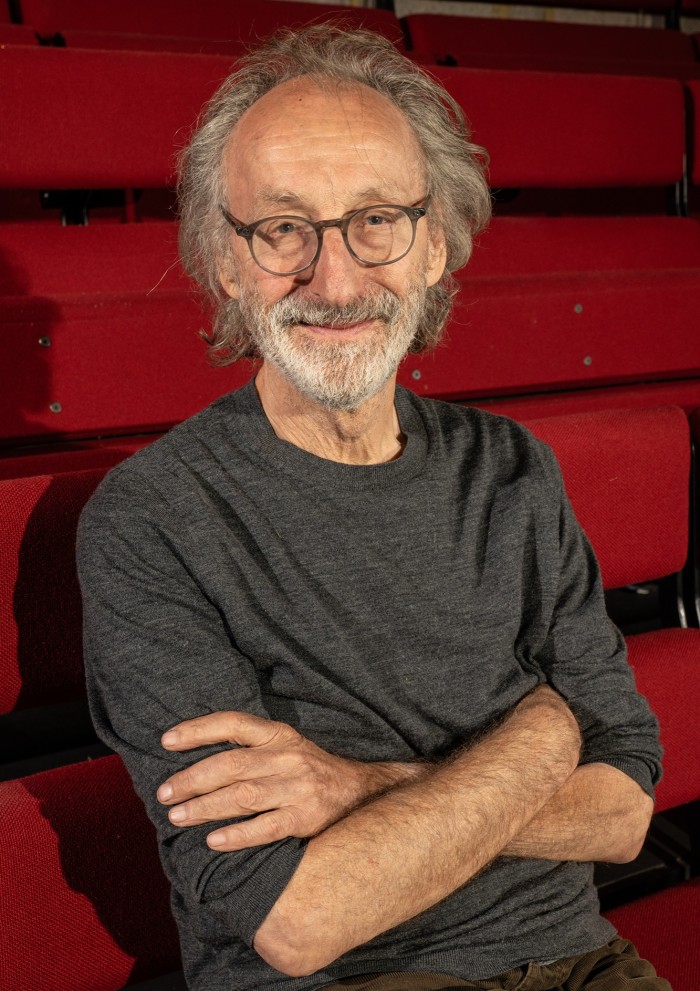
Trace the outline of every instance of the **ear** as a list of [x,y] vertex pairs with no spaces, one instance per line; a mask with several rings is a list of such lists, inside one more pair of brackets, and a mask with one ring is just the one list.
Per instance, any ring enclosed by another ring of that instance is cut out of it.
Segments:
[[446,245],[444,236],[441,227],[437,226],[429,232],[428,247],[428,263],[426,273],[426,285],[429,287],[435,285],[442,277],[445,271],[446,257]]
[[217,267],[220,284],[229,297],[236,299],[240,299],[240,292],[237,280],[230,259],[226,265],[220,257],[217,261]]

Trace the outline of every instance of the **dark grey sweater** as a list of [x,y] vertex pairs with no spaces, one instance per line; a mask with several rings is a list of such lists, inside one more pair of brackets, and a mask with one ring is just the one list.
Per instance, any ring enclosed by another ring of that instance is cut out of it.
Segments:
[[186,977],[196,991],[316,989],[341,976],[374,971],[425,970],[481,979],[533,959],[554,959],[598,948],[615,934],[600,916],[589,863],[499,858],[476,879],[422,915],[377,937],[311,977],[291,980],[264,963],[251,948],[252,938],[304,855],[305,842],[296,838],[238,853],[214,853],[203,842],[212,825],[178,830],[154,796],[167,776],[216,748],[180,755],[163,751],[159,735],[181,720],[217,710],[238,709],[289,722],[324,749],[365,761],[442,758],[502,715],[536,685],[547,680],[567,699],[583,730],[586,762],[602,760],[625,772],[650,792],[660,773],[656,721],[635,689],[620,635],[606,618],[597,564],[562,491],[560,472],[551,451],[512,421],[471,409],[418,398],[399,388],[395,403],[408,444],[398,460],[374,466],[348,466],[319,458],[275,437],[251,384],[219,401],[110,473],[82,515],[78,551],[85,610],[85,657],[92,714],[100,737],[123,757],[156,828],[181,938]]

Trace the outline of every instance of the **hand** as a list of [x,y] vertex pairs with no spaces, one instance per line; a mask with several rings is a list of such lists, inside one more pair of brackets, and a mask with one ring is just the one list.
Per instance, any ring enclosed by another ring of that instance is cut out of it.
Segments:
[[309,837],[316,835],[366,800],[401,782],[422,773],[421,765],[357,762],[329,754],[287,724],[268,720],[243,712],[219,712],[189,720],[176,726],[162,737],[162,743],[166,750],[182,751],[219,743],[239,744],[238,748],[224,751],[203,759],[170,777],[158,790],[158,800],[170,807],[169,820],[183,827],[242,816],[255,816],[246,821],[221,828],[207,837],[208,844],[217,850],[236,850],[269,843],[292,836]]

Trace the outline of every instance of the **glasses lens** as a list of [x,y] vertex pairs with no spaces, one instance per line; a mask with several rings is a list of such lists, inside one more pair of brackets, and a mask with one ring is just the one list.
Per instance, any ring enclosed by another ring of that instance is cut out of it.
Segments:
[[387,263],[396,260],[406,253],[411,246],[414,234],[412,222],[405,212],[395,207],[383,206],[369,208],[360,212],[353,218],[348,230],[348,240],[354,253],[363,261],[373,263]]
[[290,274],[306,267],[313,259],[317,246],[317,237],[313,226],[298,218],[288,217],[275,217],[267,220],[256,228],[251,244],[255,260],[263,267],[276,274]]

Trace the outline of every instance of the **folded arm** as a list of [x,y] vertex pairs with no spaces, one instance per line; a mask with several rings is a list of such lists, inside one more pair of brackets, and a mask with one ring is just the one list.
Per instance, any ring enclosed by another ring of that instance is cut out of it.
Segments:
[[634,780],[612,766],[602,763],[580,765],[547,803],[508,844],[502,852],[506,856],[541,859],[625,863],[635,859],[643,846],[653,809],[653,801]]
[[275,968],[293,977],[312,973],[359,945],[428,909],[466,883],[494,859],[570,777],[578,762],[581,742],[578,727],[567,706],[547,686],[540,686],[517,706],[504,722],[476,745],[421,779],[393,789],[342,819],[312,839],[293,877],[256,933],[255,950]]

